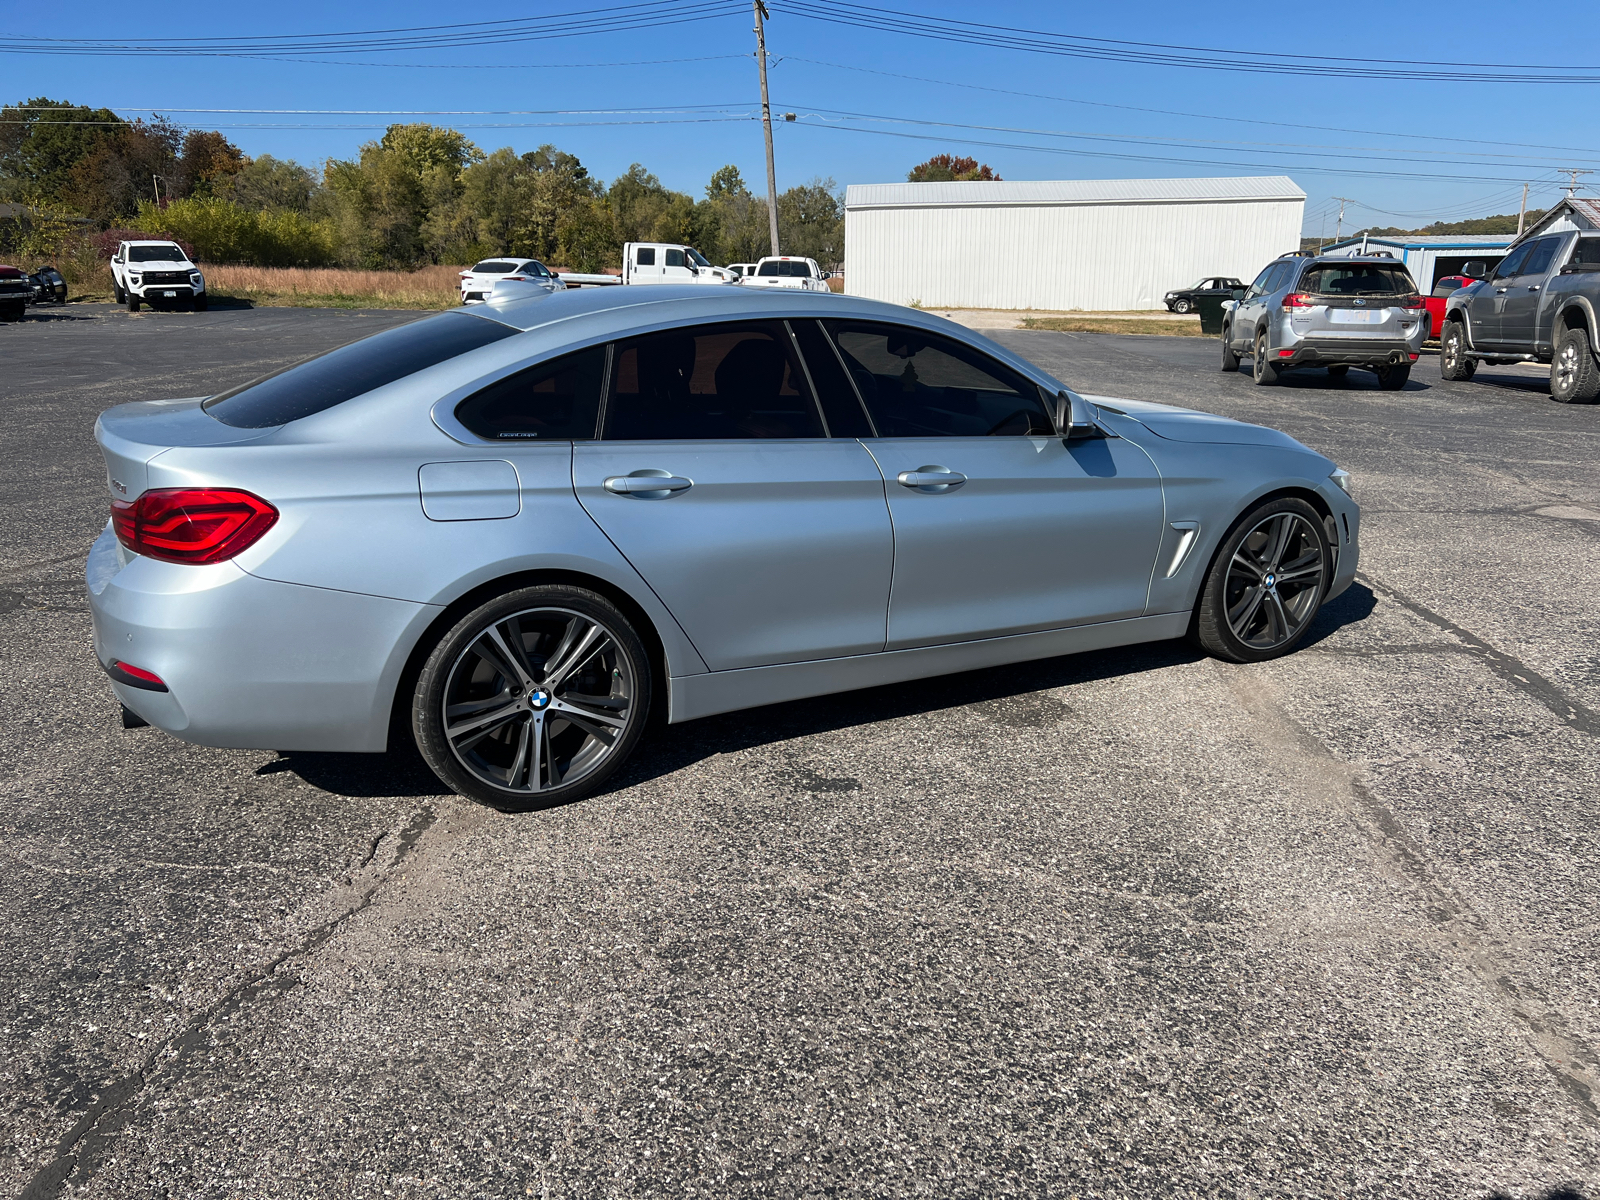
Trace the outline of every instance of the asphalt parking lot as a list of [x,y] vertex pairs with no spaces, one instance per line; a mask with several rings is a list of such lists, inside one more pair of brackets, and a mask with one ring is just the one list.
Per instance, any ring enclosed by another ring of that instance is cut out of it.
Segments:
[[416,314],[272,309],[130,315],[107,306],[75,306],[0,328],[0,665],[0,913],[0,1194],[39,1197],[1186,1196],[1600,1196],[1600,766],[1600,409],[1554,405],[1535,370],[1486,367],[1472,384],[1441,384],[1431,357],[1399,394],[1313,372],[1266,390],[1218,371],[1213,340],[1010,331],[995,335],[1083,391],[1179,403],[1281,427],[1351,469],[1365,514],[1361,582],[1326,609],[1307,648],[1266,666],[1221,665],[1177,643],[1091,654],[728,715],[654,733],[613,791],[558,811],[506,817],[447,796],[408,756],[279,755],[191,748],[150,729],[126,730],[92,653],[81,563],[106,519],[105,473],[90,437],[95,413],[124,401],[206,393]]

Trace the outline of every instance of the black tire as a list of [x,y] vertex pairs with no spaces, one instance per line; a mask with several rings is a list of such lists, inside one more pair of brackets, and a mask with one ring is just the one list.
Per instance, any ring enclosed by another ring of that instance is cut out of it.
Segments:
[[1475,373],[1478,362],[1466,354],[1467,346],[1465,328],[1461,321],[1446,321],[1442,331],[1440,341],[1440,370],[1441,378],[1448,381],[1470,381]]
[[195,312],[205,312],[208,308],[208,295],[203,293],[194,297],[192,301],[192,310]]
[[576,801],[598,790],[631,754],[645,726],[651,702],[652,668],[642,642],[625,616],[604,596],[573,586],[545,585],[512,590],[477,607],[443,636],[425,661],[413,694],[411,727],[422,757],[445,784],[462,795],[505,811],[529,811]]
[[1412,364],[1408,362],[1403,364],[1382,364],[1375,367],[1379,386],[1381,390],[1398,391],[1404,388],[1409,379]]
[[1334,364],[1327,368],[1329,379],[1336,382],[1342,382],[1347,379],[1349,371],[1349,364]]
[[20,321],[24,317],[25,305],[18,304],[0,307],[0,320],[8,323]]
[[[1261,504],[1242,517],[1226,534],[1209,568],[1198,599],[1189,638],[1208,654],[1232,662],[1261,662],[1290,653],[1298,646],[1311,626],[1331,581],[1333,557],[1321,516],[1304,500],[1286,497]],[[1284,530],[1281,544],[1274,546],[1280,528]]]
[[114,300],[116,304],[121,305],[125,303],[127,298],[126,294],[120,284],[113,278],[113,284]]
[[1550,391],[1553,400],[1563,403],[1593,403],[1600,395],[1600,369],[1596,363],[1594,350],[1586,330],[1579,328],[1571,328],[1563,331],[1557,340],[1551,366]]
[[1269,351],[1266,342],[1266,332],[1264,328],[1256,333],[1253,350],[1252,377],[1256,386],[1270,386],[1278,383],[1279,373],[1277,367],[1268,359]]
[[1234,351],[1230,341],[1231,335],[1230,330],[1225,326],[1221,338],[1221,370],[1225,373],[1236,373],[1239,367],[1240,359]]
[[1187,314],[1193,307],[1191,301],[1186,298],[1179,298],[1172,304],[1172,311],[1179,314]]
[[126,293],[126,302],[127,310],[132,313],[136,313],[140,311],[141,303],[140,297],[131,293]]

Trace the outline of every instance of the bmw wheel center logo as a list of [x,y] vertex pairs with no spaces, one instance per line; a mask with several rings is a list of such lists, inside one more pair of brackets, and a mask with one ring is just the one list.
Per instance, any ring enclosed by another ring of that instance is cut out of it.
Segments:
[[529,694],[529,706],[535,710],[542,710],[548,707],[552,699],[551,694],[543,688],[537,688]]
[[1264,579],[1264,585],[1269,589],[1274,588],[1277,581],[1277,576],[1273,573],[1268,573]]

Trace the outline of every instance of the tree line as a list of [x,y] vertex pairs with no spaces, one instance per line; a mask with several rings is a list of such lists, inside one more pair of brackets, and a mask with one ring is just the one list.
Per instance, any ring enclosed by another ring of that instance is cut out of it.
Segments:
[[[0,201],[26,206],[32,220],[67,228],[120,229],[182,239],[205,261],[408,270],[429,263],[463,264],[494,255],[524,255],[585,272],[617,266],[626,240],[690,243],[715,262],[752,261],[770,252],[766,199],[752,194],[735,165],[716,170],[699,198],[667,188],[640,163],[609,183],[591,175],[576,156],[549,145],[519,155],[509,147],[486,153],[458,131],[424,123],[394,124],[351,159],[328,159],[319,169],[269,155],[247,157],[220,132],[183,128],[163,118],[125,120],[108,110],[39,98],[0,109]],[[842,202],[833,179],[818,179],[782,192],[777,201],[782,251],[837,266],[844,258]]]

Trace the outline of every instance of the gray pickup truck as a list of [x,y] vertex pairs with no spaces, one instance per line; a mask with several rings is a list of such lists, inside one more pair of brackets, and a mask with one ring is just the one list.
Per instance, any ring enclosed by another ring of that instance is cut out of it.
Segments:
[[[1441,334],[1441,376],[1447,380],[1471,380],[1478,364],[1532,361],[1551,364],[1551,396],[1562,403],[1588,403],[1600,398],[1600,366],[1595,357],[1600,344],[1600,231],[1569,230],[1535,237],[1513,248],[1490,275],[1448,297]],[[1466,275],[1485,275],[1481,263],[1467,263]]]

